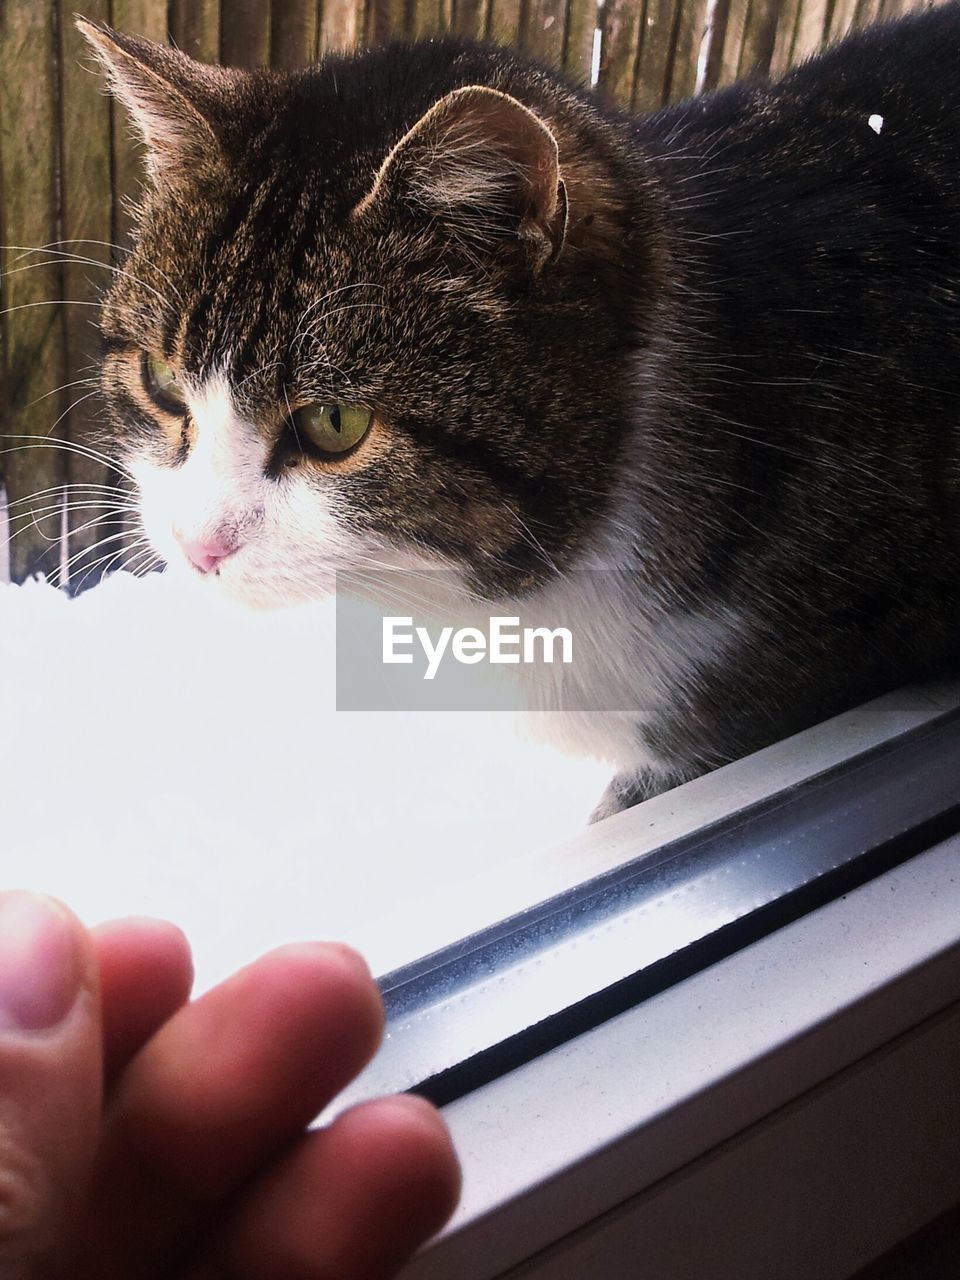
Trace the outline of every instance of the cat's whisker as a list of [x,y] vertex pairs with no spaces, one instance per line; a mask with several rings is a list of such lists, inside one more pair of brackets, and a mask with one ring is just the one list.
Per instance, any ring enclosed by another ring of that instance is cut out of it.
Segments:
[[37,307],[52,306],[74,306],[100,308],[100,303],[75,299],[45,299],[19,304],[0,310],[0,316],[7,316],[20,311]]
[[233,389],[235,395],[240,393],[245,385],[251,381],[264,375],[268,370],[283,366],[283,361],[279,359],[270,362],[267,362],[253,370],[238,382]]
[[[306,323],[318,308],[338,295],[352,290],[370,288],[381,290],[385,287],[374,282],[363,282],[356,284],[346,285],[329,291],[312,302],[302,314],[290,343],[290,350],[299,356],[304,342],[311,336]],[[324,315],[324,322],[328,323],[342,313],[355,307],[370,307],[383,309],[383,302],[371,302],[339,306]]]
[[7,252],[19,252],[14,261],[19,261],[33,253],[42,252],[54,252],[59,250],[61,246],[73,244],[90,244],[108,249],[122,255],[129,254],[129,247],[106,241],[91,238],[75,237],[47,242],[41,245],[27,246],[8,244],[0,246],[0,251]]
[[353,384],[348,374],[338,366],[333,363],[325,353],[321,353],[320,358],[322,362],[322,368],[324,373],[331,371],[336,375],[347,394],[352,394],[353,388]]
[[[49,537],[40,530],[38,524],[34,522],[34,527],[40,536],[50,543],[69,543],[70,538],[74,538],[90,529],[100,529],[118,527],[125,529],[129,529],[130,523],[126,513],[115,513],[118,518],[109,518],[109,513],[102,513],[96,517],[85,521],[80,525],[64,530],[59,530],[55,536]],[[63,516],[64,512],[58,512],[59,516]]]
[[[366,558],[362,563],[349,569],[347,577],[364,585],[373,587],[380,593],[385,595],[390,594],[397,599],[405,597],[422,605],[436,604],[437,578],[419,574],[414,570],[402,570],[393,565]],[[418,581],[424,582],[433,589],[432,595],[425,595],[417,593],[414,588]],[[408,589],[406,585],[408,581],[412,584]]]
[[[47,580],[52,586],[58,589],[66,589],[71,583],[74,576],[72,572],[73,566],[64,561],[48,575]],[[114,553],[108,552],[93,561],[93,571]]]
[[[123,546],[118,550],[106,553],[91,565],[84,569],[82,575],[76,583],[76,592],[80,592],[93,573],[99,569],[101,581],[111,572],[124,572],[131,563],[153,550],[149,545],[143,545],[139,542],[130,547]],[[120,561],[119,565],[115,568],[116,561]]]
[[59,496],[78,495],[91,496],[98,493],[104,496],[116,496],[122,493],[114,485],[81,482],[75,482],[51,486],[43,490],[38,490],[19,498],[10,501],[6,504],[10,510],[17,506],[55,495]]
[[[90,243],[115,248],[106,242],[77,240],[54,242],[49,245],[33,247],[10,245],[0,247],[8,251],[22,250],[16,261],[35,253],[45,253],[49,255],[43,262],[12,268],[2,273],[3,277],[39,267],[66,264],[87,265],[101,268],[128,279],[150,292],[167,308],[172,311],[174,307],[166,297],[147,282],[124,267],[86,255],[65,252],[57,248],[58,243]],[[148,266],[158,274],[173,291],[182,306],[183,298],[168,276],[151,262]]]
[[78,397],[61,412],[49,429],[51,436],[61,422],[81,404],[97,395],[99,389],[95,388],[82,396]]
[[104,579],[110,571],[112,565],[127,554],[127,549],[124,545],[118,550],[112,550],[100,556],[90,565],[79,571],[80,576],[66,572],[61,580],[52,584],[63,589],[72,586],[74,595],[80,593],[91,576],[99,571],[100,581]]
[[[129,529],[121,529],[85,547],[81,548],[70,556],[64,559],[56,571],[56,580],[53,585],[62,585],[64,578],[68,576],[72,568],[84,557],[91,554],[101,547],[113,542],[126,539],[129,535]],[[55,579],[51,576],[51,582]]]
[[428,615],[435,614],[438,610],[438,600],[395,590],[384,590],[379,578],[372,583],[366,583],[360,574],[355,576],[358,584],[366,589],[364,594],[375,601],[382,608],[409,610],[412,614],[419,610]]
[[[124,495],[112,487],[69,484],[38,491],[6,504],[10,528],[7,545],[32,527],[48,543],[65,542],[79,530],[63,528],[63,524],[72,513],[82,511],[95,511],[99,514],[89,524],[94,525],[107,525],[112,517],[122,516],[125,521],[138,514],[139,508],[136,503],[122,500]],[[61,524],[57,534],[51,537],[40,528],[40,521],[55,519]]]
[[79,386],[87,386],[95,390],[99,390],[99,380],[91,377],[81,378],[65,383],[42,394],[26,407],[31,408],[40,403],[44,400],[63,391]]
[[27,442],[13,445],[6,449],[0,449],[0,455],[27,448],[44,448],[59,449],[76,454],[116,472],[123,478],[135,484],[135,478],[129,470],[107,455],[95,449],[91,446],[74,441],[55,439],[38,434],[9,433],[0,433],[0,439]]
[[292,430],[297,447],[302,453],[303,449],[302,443],[296,425],[295,417],[292,410],[287,392],[286,385],[283,385],[283,392],[284,400],[287,412],[287,420]]
[[144,562],[135,569],[128,569],[135,577],[140,578],[144,577],[154,570],[164,565],[164,558],[156,553],[149,557]]
[[[57,448],[67,452],[81,453],[81,457],[86,455],[80,452],[86,447],[75,445],[71,442],[44,437],[33,437],[4,432],[1,438],[27,440],[27,444],[19,444],[0,451],[0,455],[20,452],[30,448],[43,447]],[[72,410],[97,392],[90,392],[78,398],[60,414],[49,430],[53,432],[65,416]],[[64,485],[61,489],[68,487]]]
[[513,509],[511,514],[519,529],[524,540],[536,551],[543,562],[553,572],[559,574],[559,570],[555,562],[546,550],[542,543],[536,536],[533,531],[517,510]]
[[121,550],[112,552],[101,557],[90,566],[83,570],[81,576],[67,574],[62,582],[54,584],[61,588],[72,588],[72,594],[79,595],[90,578],[99,569],[99,579],[101,583],[108,575],[114,562],[126,553],[126,548],[121,548]]
[[[437,576],[415,570],[398,569],[397,566],[367,558],[360,566],[349,571],[349,577],[367,590],[379,601],[385,604],[401,604],[407,607],[418,607],[428,612],[435,612],[447,591],[437,592]],[[421,594],[414,589],[418,579],[433,588],[431,594]]]
[[[108,524],[111,517],[136,515],[136,508],[118,508],[102,503],[77,503],[72,505],[60,504],[53,504],[16,513],[11,519],[11,523],[20,522],[11,534],[11,538],[18,536],[30,527],[37,527],[39,532],[38,522],[55,518],[61,520],[75,513],[86,511],[96,511],[100,514],[95,518],[91,517],[90,524]],[[64,536],[68,536],[80,531],[72,528],[48,540],[53,541],[59,540]]]
[[332,298],[344,292],[366,288],[382,289],[385,287],[375,282],[363,282],[354,284],[349,284],[330,290],[318,298],[313,300],[301,316],[298,326],[291,340],[291,345],[294,345],[307,319],[314,311]]

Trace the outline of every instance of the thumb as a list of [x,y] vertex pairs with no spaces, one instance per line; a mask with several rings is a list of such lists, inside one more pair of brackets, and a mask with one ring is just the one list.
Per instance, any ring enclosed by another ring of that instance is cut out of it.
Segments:
[[0,1280],[30,1280],[59,1274],[65,1260],[68,1238],[80,1209],[98,1140],[100,1124],[102,1054],[96,968],[87,931],[66,908],[48,898],[20,893],[0,893]]

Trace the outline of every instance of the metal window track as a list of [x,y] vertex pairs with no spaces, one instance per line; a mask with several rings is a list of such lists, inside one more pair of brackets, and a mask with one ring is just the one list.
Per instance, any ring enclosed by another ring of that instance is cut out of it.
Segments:
[[928,722],[649,852],[381,979],[388,1031],[380,1054],[335,1109],[381,1093],[412,1089],[440,1103],[449,1102],[595,1026],[747,944],[960,831],[960,709],[932,715]]

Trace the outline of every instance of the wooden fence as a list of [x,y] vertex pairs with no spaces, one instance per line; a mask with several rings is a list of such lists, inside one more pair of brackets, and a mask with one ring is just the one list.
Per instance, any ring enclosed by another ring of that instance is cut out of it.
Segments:
[[[517,0],[71,0],[0,0],[0,414],[0,487],[6,494],[14,537],[0,559],[16,580],[35,572],[62,572],[67,554],[78,554],[71,577],[73,586],[102,572],[122,546],[117,527],[94,522],[95,506],[73,512],[69,542],[64,538],[60,495],[65,484],[112,485],[110,472],[83,452],[101,413],[95,388],[95,303],[130,231],[123,195],[137,189],[141,162],[122,113],[106,96],[71,19],[75,9],[125,31],[174,42],[191,55],[232,65],[290,67],[314,60],[325,51],[442,31],[490,38],[519,47],[587,84],[595,80],[598,94],[641,111],[746,76],[772,76],[855,28],[917,6],[914,0]],[[67,449],[47,447],[46,439],[66,442]],[[91,504],[106,491],[90,488]]]

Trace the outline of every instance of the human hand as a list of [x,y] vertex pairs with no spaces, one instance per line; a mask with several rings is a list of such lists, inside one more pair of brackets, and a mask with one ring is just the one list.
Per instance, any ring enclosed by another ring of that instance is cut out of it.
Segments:
[[329,1127],[307,1133],[306,1125],[366,1063],[381,1037],[382,1013],[378,992],[359,956],[336,945],[304,944],[272,951],[194,1002],[187,1003],[193,976],[189,947],[179,930],[157,921],[125,921],[89,932],[63,907],[32,895],[0,894],[0,1280],[387,1280],[450,1215],[459,1191],[459,1169],[443,1121],[427,1103],[405,1096],[363,1104],[342,1114]]

